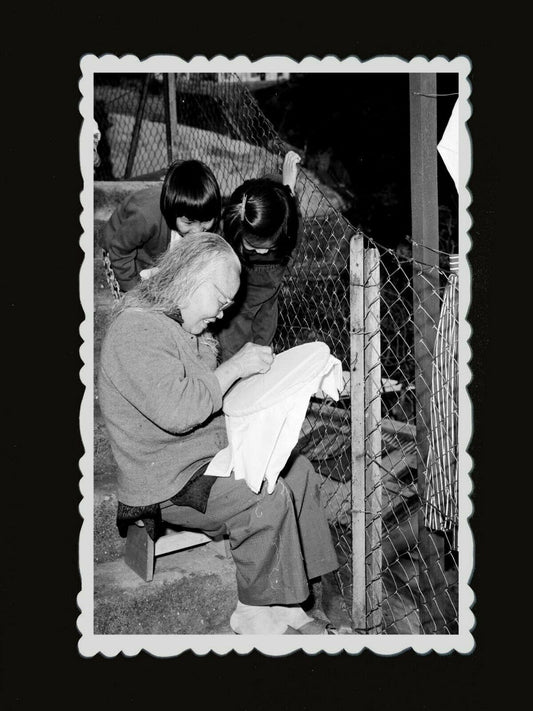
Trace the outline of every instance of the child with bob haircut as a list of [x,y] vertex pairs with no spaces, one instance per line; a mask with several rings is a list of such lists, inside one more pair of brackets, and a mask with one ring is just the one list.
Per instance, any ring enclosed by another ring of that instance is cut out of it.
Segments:
[[217,231],[221,212],[221,196],[217,180],[209,167],[198,160],[178,160],[171,164],[166,173],[162,186],[149,187],[132,194],[116,209],[100,234],[99,244],[108,255],[111,266],[122,291],[126,292],[135,287],[140,280],[149,276],[157,258],[182,237],[208,231]]
[[231,357],[247,342],[271,346],[276,330],[278,319],[278,296],[282,280],[292,253],[299,239],[300,223],[295,192],[295,187],[300,157],[293,151],[289,151],[285,157],[281,175],[270,175],[260,178],[246,181],[234,191],[223,213],[223,234],[238,255],[242,264],[241,285],[233,306],[218,331],[222,362]]

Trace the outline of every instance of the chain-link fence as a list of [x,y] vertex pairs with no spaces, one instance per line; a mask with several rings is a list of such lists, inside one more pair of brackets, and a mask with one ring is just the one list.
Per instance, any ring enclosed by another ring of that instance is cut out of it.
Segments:
[[[324,341],[343,365],[344,387],[339,402],[312,398],[297,446],[320,473],[322,498],[341,563],[336,579],[353,631],[366,634],[406,634],[457,633],[458,627],[457,481],[457,276],[447,255],[434,253],[415,244],[400,254],[380,246],[354,228],[341,214],[342,199],[303,165],[296,186],[305,235],[291,261],[279,298],[280,319],[274,347],[277,352],[313,340]],[[175,80],[153,75],[103,75],[95,76],[95,117],[105,137],[99,179],[120,179],[151,175],[161,176],[172,157],[203,159],[213,170],[226,197],[244,180],[280,170],[287,148],[237,75],[177,75]]]
[[[363,347],[363,365],[352,369],[352,414],[361,420],[352,425],[352,470],[362,481],[352,488],[354,589],[360,576],[365,579],[365,598],[354,596],[354,621],[371,633],[458,633],[456,532],[457,528],[457,351],[456,274],[439,266],[437,253],[424,263],[416,255],[419,245],[413,245],[414,257],[401,259],[393,252],[364,247],[356,243],[352,245],[352,288],[355,292],[352,313],[352,353],[355,360]],[[364,463],[364,474],[358,473],[358,462]],[[363,417],[357,403],[364,399]]]

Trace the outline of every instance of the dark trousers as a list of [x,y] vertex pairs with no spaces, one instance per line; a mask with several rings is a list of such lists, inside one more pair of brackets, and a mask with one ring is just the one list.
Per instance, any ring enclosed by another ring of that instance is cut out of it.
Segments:
[[280,477],[272,494],[267,494],[265,484],[259,494],[254,494],[243,480],[235,481],[233,474],[227,478],[218,478],[211,490],[205,514],[187,506],[176,506],[168,501],[161,504],[163,519],[177,525],[201,530],[211,536],[228,533],[232,555],[236,565],[238,596],[242,603],[252,605],[292,604],[303,602],[309,595],[308,580],[328,573],[338,568],[338,563],[324,511],[320,501],[318,477],[309,461],[302,456],[297,456],[290,461]]

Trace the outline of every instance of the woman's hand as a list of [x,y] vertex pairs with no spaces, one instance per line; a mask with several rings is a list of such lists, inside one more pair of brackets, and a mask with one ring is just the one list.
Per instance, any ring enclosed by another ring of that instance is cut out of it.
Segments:
[[285,155],[282,171],[282,182],[290,188],[292,193],[294,194],[298,170],[298,165],[301,161],[300,157],[295,151],[290,151]]
[[248,342],[238,352],[218,367],[214,373],[218,379],[223,395],[236,380],[260,373],[266,373],[271,367],[274,357],[271,347],[267,346],[262,346]]
[[240,373],[240,378],[259,373],[266,373],[271,367],[274,357],[271,346],[261,346],[248,341],[228,362],[233,360]]

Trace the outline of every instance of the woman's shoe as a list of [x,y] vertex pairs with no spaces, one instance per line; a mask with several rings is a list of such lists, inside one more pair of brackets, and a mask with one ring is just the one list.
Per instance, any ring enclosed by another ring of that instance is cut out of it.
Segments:
[[238,601],[236,608],[230,618],[230,628],[237,634],[254,634],[263,635],[286,634],[295,634],[295,631],[288,631],[288,626],[286,622],[274,614],[271,607],[267,606],[254,606],[246,605]]
[[246,634],[270,635],[281,634],[339,634],[329,621],[311,617],[305,613],[299,605],[252,606],[243,604],[239,600],[236,607],[230,618],[230,626],[234,633],[241,635]]

